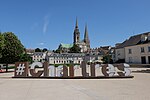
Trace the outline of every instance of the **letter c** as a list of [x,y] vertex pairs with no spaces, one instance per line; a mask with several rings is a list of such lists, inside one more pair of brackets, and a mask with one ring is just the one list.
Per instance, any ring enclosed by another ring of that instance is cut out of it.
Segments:
[[36,69],[35,66],[42,67],[44,65],[40,62],[36,62],[32,63],[30,70],[30,75],[31,73],[32,77],[40,77],[43,73],[44,71],[43,70],[41,71],[36,72],[35,69]]

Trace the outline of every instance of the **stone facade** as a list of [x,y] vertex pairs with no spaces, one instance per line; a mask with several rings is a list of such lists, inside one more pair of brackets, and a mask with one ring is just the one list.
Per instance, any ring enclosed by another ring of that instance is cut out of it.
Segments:
[[123,60],[127,63],[142,64],[150,64],[150,32],[146,32],[148,33],[144,33],[132,36],[128,39],[122,43],[116,46],[115,55],[115,60],[117,61],[125,59]]
[[125,56],[126,54],[125,58],[125,62],[129,63],[144,64],[150,64],[150,43],[146,43],[148,44],[137,45],[133,46],[125,47]]
[[72,63],[79,64],[83,61],[83,56],[84,58],[85,54],[79,53],[60,53],[62,54],[57,53],[53,53],[51,54],[50,54],[48,58],[49,58],[49,63],[52,64],[68,64]]
[[49,64],[68,64],[72,63],[77,64],[81,64],[81,63],[83,60],[89,62],[102,62],[102,56],[100,55],[91,55],[93,54],[89,55],[82,53],[60,53],[62,54],[57,53],[53,53],[49,55],[48,58]]
[[46,52],[34,52],[31,57],[33,58],[31,59],[35,62],[41,61],[39,62],[45,61],[46,57]]

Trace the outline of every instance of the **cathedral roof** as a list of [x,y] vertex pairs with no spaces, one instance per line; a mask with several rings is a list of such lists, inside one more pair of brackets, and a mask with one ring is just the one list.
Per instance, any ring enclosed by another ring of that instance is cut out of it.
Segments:
[[69,48],[73,47],[73,44],[66,44],[62,43],[59,45],[63,48]]

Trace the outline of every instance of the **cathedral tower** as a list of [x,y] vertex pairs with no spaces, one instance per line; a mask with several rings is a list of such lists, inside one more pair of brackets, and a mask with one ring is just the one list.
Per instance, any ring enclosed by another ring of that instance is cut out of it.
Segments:
[[85,29],[84,40],[84,41],[88,49],[90,48],[90,42],[88,34],[87,25],[86,23]]
[[78,27],[78,21],[76,17],[76,25],[74,31],[74,42],[72,43],[77,44],[80,42],[80,33]]

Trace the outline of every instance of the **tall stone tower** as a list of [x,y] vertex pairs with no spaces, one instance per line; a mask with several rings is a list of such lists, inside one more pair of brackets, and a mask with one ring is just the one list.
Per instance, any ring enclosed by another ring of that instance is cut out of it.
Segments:
[[74,44],[78,44],[80,41],[80,33],[78,27],[78,21],[76,17],[76,25],[74,31]]
[[84,40],[84,41],[87,47],[87,49],[90,49],[90,42],[88,34],[87,25],[86,23],[85,29]]

